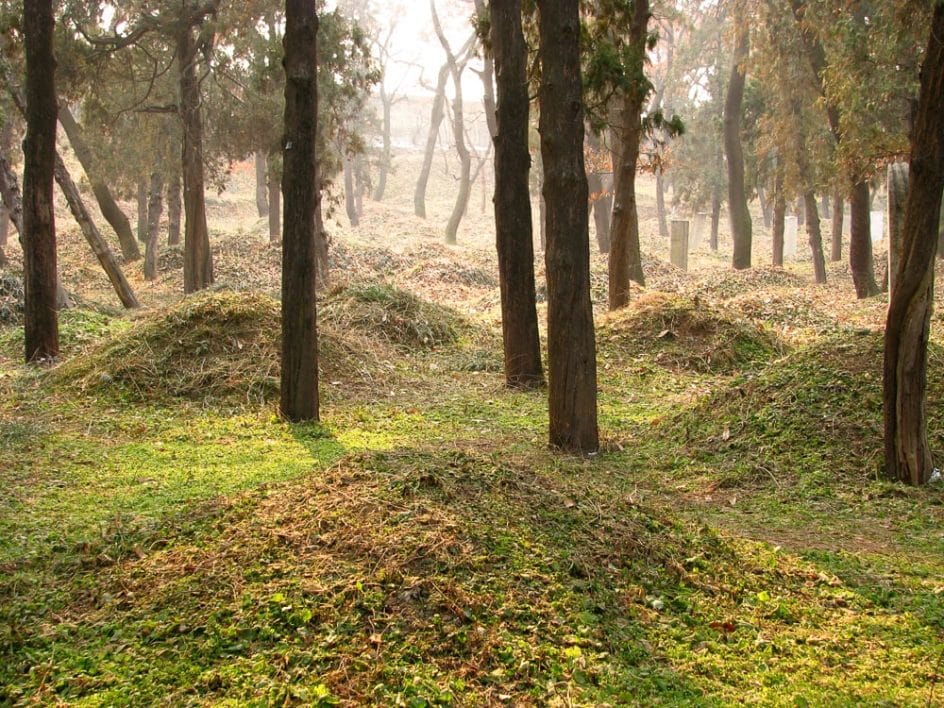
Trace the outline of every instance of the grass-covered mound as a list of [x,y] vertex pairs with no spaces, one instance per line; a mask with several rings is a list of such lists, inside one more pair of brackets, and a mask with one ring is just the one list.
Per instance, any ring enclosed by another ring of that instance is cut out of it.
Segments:
[[451,308],[426,301],[409,292],[384,282],[361,282],[333,291],[319,311],[319,320],[339,332],[357,331],[378,341],[387,342],[408,350],[431,349],[456,343],[470,325],[464,317]]
[[[797,481],[797,475],[806,475],[812,480],[856,479],[862,481],[876,476],[880,472],[882,451],[882,378],[883,338],[880,332],[848,331],[826,336],[730,386],[723,387],[668,423],[671,432],[663,432],[685,443],[693,459],[734,475],[732,482],[745,478],[777,483]],[[929,405],[932,447],[940,450],[944,441],[944,420],[935,414],[944,395],[944,349],[932,343],[929,354]]]
[[762,327],[736,316],[728,310],[720,308],[701,298],[661,293],[650,293],[630,302],[628,307],[606,317],[602,322],[599,335],[601,350],[618,361],[652,361],[672,370],[710,373],[726,373],[773,358],[779,350],[778,340]]
[[812,282],[796,274],[780,268],[768,267],[761,267],[742,270],[712,270],[690,280],[689,285],[692,292],[702,293],[720,299],[728,299],[752,291],[789,287],[812,287]]
[[[270,297],[256,293],[209,291],[185,299],[171,307],[150,313],[117,334],[64,363],[52,372],[55,380],[90,390],[117,389],[134,399],[146,400],[168,396],[195,400],[232,399],[239,401],[266,401],[278,393],[280,367],[280,304]],[[373,341],[365,332],[347,328],[329,318],[319,322],[319,364],[323,378],[350,388],[373,385],[389,372],[378,363],[385,355],[382,342]]]
[[84,388],[118,388],[135,398],[146,399],[170,396],[194,399],[208,398],[247,397],[253,400],[265,399],[278,389],[279,304],[269,297],[257,294],[213,291],[187,298],[171,307],[150,313],[123,331],[81,355],[65,362],[53,372],[57,380],[77,384]]
[[[632,493],[617,490],[580,463],[557,463],[555,471],[489,454],[402,449],[349,455],[325,471],[193,509],[194,526],[155,528],[149,538],[129,539],[109,557],[76,547],[76,561],[59,578],[54,621],[23,623],[10,602],[13,635],[0,663],[0,700],[106,704],[124,702],[344,705],[702,705],[706,703],[776,703],[787,697],[802,705],[826,694],[846,704],[923,698],[935,649],[933,626],[895,605],[885,608],[817,565],[752,543],[727,541],[704,527],[680,525],[639,505]],[[16,583],[0,576],[0,599],[19,598]],[[885,643],[895,646],[896,660],[889,664]]]
[[728,305],[746,317],[775,326],[790,328],[827,328],[836,325],[836,317],[825,311],[812,295],[810,289],[776,287],[767,289],[754,290],[731,297],[728,301]]

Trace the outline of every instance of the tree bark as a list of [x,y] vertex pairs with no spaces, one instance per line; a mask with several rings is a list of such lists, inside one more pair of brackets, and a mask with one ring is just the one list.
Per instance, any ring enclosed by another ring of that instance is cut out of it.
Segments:
[[262,150],[258,150],[254,153],[255,191],[255,199],[258,216],[261,218],[268,216],[269,210],[269,206],[267,196],[267,160],[266,155]]
[[527,49],[521,25],[521,0],[491,0],[491,40],[498,85],[495,140],[495,180],[494,203],[501,298],[505,375],[506,385],[513,388],[532,388],[544,385],[536,307],[533,239],[529,182],[530,156],[528,147],[529,103],[527,76]]
[[25,358],[27,362],[40,362],[54,359],[59,353],[58,318],[56,297],[58,281],[53,193],[57,115],[58,108],[55,87],[55,60],[53,50],[54,17],[52,0],[36,0],[24,3],[23,14],[26,60],[26,134],[24,146],[23,248],[25,301],[24,324]]
[[160,221],[163,209],[162,195],[163,191],[163,175],[160,171],[156,170],[151,173],[147,209],[147,236],[144,267],[144,277],[148,280],[154,280],[157,276],[157,260],[158,242],[160,230]]
[[[1,265],[7,265],[6,257],[2,253],[2,249],[6,247],[8,243],[10,220],[10,213],[5,205],[0,204],[0,254],[3,258]],[[0,155],[4,156],[9,155],[13,145],[13,122],[8,118],[4,122],[3,128],[0,132]]]
[[146,244],[148,239],[148,225],[147,221],[148,205],[148,180],[143,177],[138,179],[136,187],[136,209],[137,213],[136,230],[137,240],[143,244]]
[[354,178],[353,161],[351,155],[345,155],[343,161],[343,172],[345,205],[345,209],[351,226],[355,228],[359,226],[359,216],[356,205],[355,182]]
[[318,24],[314,3],[309,0],[286,0],[286,26],[284,38],[285,98],[285,131],[283,157],[283,190],[285,198],[285,219],[283,239],[282,285],[281,414],[290,421],[319,420],[319,411],[316,301],[316,213],[320,200],[316,172],[317,67],[316,39]]
[[108,185],[100,176],[96,168],[94,157],[91,150],[85,141],[82,131],[65,102],[60,102],[58,115],[58,119],[64,130],[76,156],[88,179],[102,215],[115,232],[121,248],[122,256],[125,262],[137,260],[141,256],[139,247],[132,231],[130,221],[114,198]]
[[612,208],[612,195],[604,193],[604,188],[602,176],[599,172],[592,171],[587,175],[593,217],[595,234],[599,252],[603,254],[608,254],[610,250],[610,220]]
[[[23,235],[25,233],[23,223],[23,201],[17,181],[17,177],[5,156],[0,153],[0,195],[3,205],[20,236],[21,247],[25,242]],[[56,290],[56,308],[61,311],[70,307],[71,303],[68,295],[61,284],[61,278],[57,277]]]
[[777,171],[775,176],[773,212],[772,217],[772,266],[777,267],[784,267],[784,250],[786,203],[783,182],[783,166],[778,162]]
[[205,288],[213,283],[213,271],[205,207],[203,160],[203,132],[200,89],[196,69],[198,51],[194,40],[192,27],[188,24],[177,34],[176,57],[179,73],[179,108],[182,125],[182,160],[183,194],[185,221],[184,228],[184,291],[189,294]]
[[452,104],[452,119],[453,135],[460,163],[460,171],[459,186],[454,207],[446,227],[445,240],[447,244],[457,244],[457,234],[459,225],[466,212],[471,190],[471,174],[472,162],[470,152],[466,144],[465,133],[463,97],[461,76],[464,67],[455,56],[442,29],[435,6],[435,0],[430,0],[430,7],[434,30],[447,56],[447,64],[453,83],[455,93]]
[[932,473],[933,463],[927,433],[927,351],[933,295],[934,261],[944,185],[944,72],[944,5],[936,3],[928,45],[922,67],[918,103],[912,135],[909,174],[910,186],[906,205],[902,238],[902,257],[899,262],[889,305],[885,334],[883,402],[884,416],[885,473],[888,478],[916,485],[927,483]]
[[806,219],[806,227],[811,250],[814,269],[814,278],[817,285],[826,283],[827,278],[820,222],[816,197],[814,191],[807,191],[804,196]]
[[106,242],[96,226],[81,197],[78,189],[71,178],[61,157],[56,154],[55,177],[67,201],[69,208],[94,254],[103,268],[124,307],[129,309],[139,307],[140,304]]
[[709,243],[710,250],[717,252],[719,248],[719,230],[720,222],[721,202],[720,195],[716,192],[713,196],[711,206],[711,227]]
[[761,209],[764,226],[769,229],[772,225],[772,207],[765,190],[762,186],[758,185],[757,190],[757,194]]
[[877,295],[880,291],[874,278],[870,221],[870,209],[869,186],[865,179],[853,185],[850,203],[851,234],[850,241],[850,267],[858,299],[862,299]]
[[547,250],[545,254],[548,292],[549,438],[551,446],[574,452],[591,453],[598,449],[596,357],[589,275],[588,191],[583,155],[582,82],[580,64],[580,29],[578,0],[537,0],[542,71],[539,94],[540,112],[539,128],[544,169],[544,190],[547,212]]
[[660,237],[666,242],[669,238],[669,229],[665,204],[665,181],[662,169],[661,167],[656,167],[656,203]]
[[414,211],[416,216],[426,219],[425,196],[440,128],[445,115],[445,87],[450,75],[450,69],[448,61],[440,69],[438,76],[431,114],[429,131],[424,152],[424,159],[416,185],[414,193]]
[[275,166],[276,162],[270,153],[268,161],[268,177],[267,181],[269,209],[268,221],[269,237],[270,244],[277,244],[281,242],[282,236],[282,230],[281,219],[282,211],[281,198],[282,194],[281,189],[281,178]]
[[168,183],[167,188],[168,220],[168,245],[176,245],[180,243],[181,225],[181,214],[182,210],[181,199],[181,180],[179,171],[174,170]]
[[373,195],[373,201],[381,201],[385,193],[387,178],[391,163],[391,151],[392,109],[394,97],[388,94],[381,80],[379,89],[382,106],[383,121],[382,126],[382,145],[378,171],[377,183]]
[[752,224],[747,201],[744,168],[744,157],[740,134],[740,126],[748,56],[750,31],[745,18],[736,12],[735,23],[735,48],[724,111],[724,141],[728,167],[728,198],[732,237],[734,242],[732,264],[735,269],[751,268]]
[[841,190],[838,188],[834,190],[833,197],[831,232],[831,249],[830,260],[836,262],[842,260],[842,238],[844,215],[844,198]]

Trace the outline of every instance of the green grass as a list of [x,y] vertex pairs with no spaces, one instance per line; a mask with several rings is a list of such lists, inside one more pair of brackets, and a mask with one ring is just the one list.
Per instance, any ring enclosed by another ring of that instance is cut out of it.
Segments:
[[[940,699],[944,628],[944,490],[910,490],[877,480],[877,335],[838,334],[789,353],[761,330],[712,311],[710,332],[753,333],[720,368],[676,364],[699,360],[703,337],[637,337],[613,324],[599,340],[603,451],[585,460],[546,449],[545,392],[506,392],[491,350],[496,336],[440,312],[457,334],[447,342],[377,347],[324,383],[324,425],[288,425],[246,391],[258,378],[254,368],[201,395],[125,395],[96,378],[143,331],[154,350],[169,352],[197,328],[182,314],[200,307],[201,326],[211,331],[235,312],[248,312],[250,334],[271,308],[268,300],[215,294],[132,325],[92,313],[70,314],[74,345],[60,370],[37,374],[4,358],[0,374],[0,703],[132,704],[479,705],[498,703],[552,705],[926,705]],[[196,376],[199,364],[186,344],[174,361],[179,381]],[[943,393],[937,344],[932,350],[931,411]],[[672,321],[681,335],[677,302],[669,302],[650,321]],[[0,357],[16,354],[16,332],[0,332]],[[366,297],[372,306],[400,295],[379,291]],[[140,373],[155,362],[134,349]],[[933,417],[932,441],[941,446],[940,421]],[[356,343],[336,338],[337,352]]]

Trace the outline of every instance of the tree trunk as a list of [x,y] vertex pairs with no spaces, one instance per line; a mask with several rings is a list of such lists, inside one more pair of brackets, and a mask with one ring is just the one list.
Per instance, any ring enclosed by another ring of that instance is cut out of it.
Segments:
[[106,242],[96,226],[81,197],[78,189],[71,178],[61,157],[56,154],[55,177],[66,199],[70,209],[85,238],[109,279],[119,299],[126,308],[135,308],[141,306]]
[[635,190],[636,170],[642,133],[641,113],[650,85],[645,78],[643,65],[648,37],[647,28],[650,15],[649,0],[634,0],[631,23],[629,29],[629,45],[632,49],[633,65],[628,71],[635,81],[618,100],[619,107],[617,124],[619,128],[618,159],[614,161],[613,213],[611,222],[608,279],[608,306],[611,311],[627,306],[630,296],[630,279],[644,286],[645,278],[642,268],[637,203]]
[[285,219],[283,240],[282,285],[281,414],[290,421],[319,420],[319,410],[316,302],[316,213],[320,199],[316,172],[317,76],[316,38],[318,25],[315,6],[310,0],[286,0],[286,26],[284,38],[285,98],[285,147],[283,153],[283,190],[285,198]]
[[368,168],[368,163],[362,154],[357,154],[354,158],[353,171],[354,169],[354,207],[359,218],[363,213],[363,197],[367,190],[370,179],[367,172]]
[[380,96],[382,104],[383,117],[382,130],[382,146],[377,183],[373,195],[373,201],[381,201],[384,196],[388,174],[391,163],[391,141],[393,96],[388,96],[382,82],[380,82]]
[[540,111],[539,128],[545,179],[544,190],[548,218],[546,263],[548,296],[549,438],[551,446],[574,452],[589,453],[598,450],[596,355],[589,277],[588,191],[583,155],[582,85],[580,63],[580,28],[578,0],[537,0],[542,69],[539,95]]
[[148,238],[148,222],[147,218],[148,210],[148,180],[143,177],[138,180],[136,187],[136,207],[137,211],[136,232],[137,240],[146,245]]
[[196,67],[198,57],[191,26],[189,24],[178,33],[176,51],[179,74],[179,108],[182,125],[182,160],[183,194],[185,221],[184,238],[184,293],[192,293],[205,288],[213,283],[213,271],[205,207],[202,131],[201,99]]
[[853,185],[850,203],[851,234],[850,241],[850,267],[858,299],[864,299],[875,295],[880,292],[874,277],[871,236],[869,187],[867,180],[862,180]]
[[533,240],[529,184],[530,158],[528,146],[529,116],[529,100],[527,84],[527,49],[521,25],[521,0],[491,0],[491,40],[498,81],[497,123],[495,137],[495,181],[494,202],[502,313],[502,323],[506,385],[515,388],[531,388],[544,385],[536,307]]
[[167,186],[168,222],[168,245],[176,245],[180,243],[181,223],[181,213],[182,209],[181,200],[181,183],[179,171],[174,170]]
[[604,194],[603,178],[599,172],[592,171],[587,175],[589,193],[592,201],[591,205],[594,222],[596,239],[600,254],[608,254],[610,250],[610,218],[612,207],[612,196]]
[[842,192],[839,188],[835,188],[833,195],[832,217],[831,230],[831,251],[830,260],[834,262],[842,260],[842,238],[844,215],[844,200]]
[[620,110],[618,122],[620,126],[619,156],[614,165],[613,213],[610,227],[608,277],[608,306],[611,311],[627,306],[630,298],[630,279],[644,286],[644,275],[642,271],[635,186],[636,170],[641,132],[640,115],[635,109],[636,101],[627,97]]
[[920,75],[921,81],[912,137],[909,176],[910,186],[907,199],[902,237],[902,256],[895,277],[896,286],[891,294],[885,334],[883,403],[884,413],[885,473],[888,478],[916,485],[927,483],[932,473],[933,463],[927,433],[927,352],[933,296],[934,263],[944,180],[944,66],[944,4],[935,4],[928,46]]
[[810,244],[814,269],[814,276],[816,284],[825,284],[827,278],[820,223],[815,192],[807,191],[804,197],[806,217],[806,227]]
[[[20,236],[21,247],[25,243],[23,235],[25,233],[23,223],[23,201],[17,181],[17,177],[6,158],[0,153],[0,195],[3,205]],[[67,293],[61,283],[61,279],[57,275],[55,302],[57,310],[68,309],[72,304]]]
[[356,200],[353,161],[351,155],[346,155],[343,160],[343,170],[345,205],[345,209],[351,226],[355,228],[359,227],[359,214],[357,208]]
[[278,162],[271,153],[268,159],[268,174],[267,183],[268,191],[269,213],[268,217],[269,237],[270,244],[276,244],[280,243],[282,238],[281,225],[282,208],[281,203],[281,177],[276,166]]
[[428,135],[424,153],[424,159],[416,185],[414,195],[414,211],[416,216],[426,219],[425,197],[440,127],[445,116],[445,91],[446,83],[450,75],[450,67],[448,61],[440,68],[432,108]]
[[[328,233],[324,224],[321,201],[320,196],[315,211],[315,252],[316,274],[315,284],[316,290],[326,288],[329,281],[329,242]],[[323,190],[322,182],[317,174],[320,168],[316,163],[316,190],[319,196]]]
[[163,191],[163,174],[156,170],[150,175],[150,184],[147,213],[147,227],[148,235],[146,246],[144,268],[144,277],[148,280],[154,280],[157,276],[157,260],[158,242],[160,230],[160,221],[163,209],[162,195]]
[[255,182],[255,199],[258,216],[262,218],[267,216],[269,212],[269,208],[267,196],[267,158],[264,152],[257,150],[254,154]]
[[[2,249],[6,247],[8,242],[10,219],[10,212],[4,204],[0,203],[0,255],[4,258],[0,265],[7,266],[6,256],[2,254]],[[13,145],[13,122],[9,118],[4,121],[2,132],[0,130],[0,155],[5,156],[9,155]]]
[[749,27],[741,13],[735,13],[735,48],[724,111],[724,142],[728,168],[728,200],[733,242],[733,253],[732,264],[735,269],[751,268],[752,224],[747,201],[744,168],[744,157],[740,134],[740,126],[748,56],[749,52]]
[[35,0],[24,4],[23,14],[26,60],[26,120],[27,128],[24,146],[23,248],[25,301],[24,324],[25,358],[27,362],[40,362],[54,359],[59,354],[58,320],[56,296],[58,284],[53,192],[57,114],[57,102],[55,88],[55,60],[53,52],[54,17],[52,0]]
[[124,262],[130,262],[140,258],[140,250],[131,228],[130,222],[114,198],[108,185],[98,174],[92,152],[86,143],[80,127],[65,102],[60,102],[58,118],[69,140],[77,159],[89,180],[95,197],[102,215],[115,232],[118,238]]
[[772,228],[772,206],[767,197],[766,190],[761,186],[757,186],[757,195],[760,203],[763,220],[765,228]]
[[777,267],[783,267],[784,261],[784,249],[786,202],[783,190],[783,169],[782,164],[778,164],[775,178],[773,211],[772,218],[772,266]]
[[452,51],[442,29],[435,6],[435,0],[430,0],[430,7],[434,30],[447,56],[447,64],[453,83],[455,93],[452,104],[452,121],[453,135],[460,163],[460,174],[459,187],[454,208],[446,227],[445,240],[447,244],[457,244],[457,234],[459,225],[466,212],[471,190],[471,155],[466,144],[465,135],[463,96],[461,75],[463,68]]
[[660,238],[666,241],[669,239],[669,231],[665,201],[665,181],[662,169],[661,167],[656,167],[656,199],[657,215],[659,227]]
[[709,245],[711,251],[717,252],[719,248],[719,229],[720,223],[721,201],[719,194],[716,192],[713,196],[712,200],[711,219],[711,227]]

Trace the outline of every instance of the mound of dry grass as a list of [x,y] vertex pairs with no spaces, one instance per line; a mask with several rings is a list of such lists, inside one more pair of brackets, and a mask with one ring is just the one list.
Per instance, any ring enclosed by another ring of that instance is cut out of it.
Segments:
[[802,327],[828,327],[836,323],[836,318],[824,310],[808,290],[788,288],[771,288],[764,290],[757,290],[734,296],[728,300],[728,305],[745,316],[755,320],[793,328]]
[[669,369],[724,373],[773,358],[783,347],[775,337],[759,325],[743,319],[726,309],[721,309],[702,298],[662,293],[649,293],[631,302],[627,308],[607,316],[603,321],[600,336],[601,346],[623,359],[649,358]]
[[[212,291],[188,298],[170,308],[154,312],[142,318],[131,327],[85,353],[63,363],[53,373],[61,382],[79,386],[84,389],[119,389],[137,400],[165,396],[196,400],[229,399],[264,401],[276,394],[279,386],[280,346],[280,310],[278,302],[262,294]],[[374,386],[378,378],[389,376],[389,367],[381,365],[391,352],[362,332],[340,327],[330,320],[319,324],[320,365],[322,377],[336,383],[345,383],[347,390]]]
[[0,274],[0,324],[18,324],[22,322],[24,307],[24,288],[22,280],[10,273]]
[[773,288],[799,287],[808,287],[812,285],[810,281],[794,273],[779,268],[766,267],[743,270],[713,270],[691,280],[692,291],[724,299],[735,297],[748,292]]
[[447,307],[425,301],[413,294],[384,282],[355,283],[345,288],[334,291],[321,308],[319,318],[334,327],[337,332],[357,331],[372,338],[382,340],[406,349],[430,349],[455,343],[469,324],[459,313]]
[[[678,414],[665,434],[684,441],[724,469],[746,464],[765,480],[772,470],[781,480],[801,470],[826,472],[830,478],[843,474],[862,480],[877,473],[880,467],[882,450],[882,409],[881,396],[883,336],[879,331],[849,330],[820,338],[734,386],[721,387],[691,410]],[[941,376],[944,350],[933,342],[929,349],[928,408],[932,413],[929,430],[933,446],[939,446],[944,437],[941,420],[933,414],[944,392],[944,380]]]

